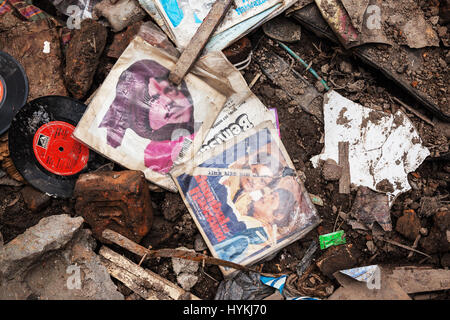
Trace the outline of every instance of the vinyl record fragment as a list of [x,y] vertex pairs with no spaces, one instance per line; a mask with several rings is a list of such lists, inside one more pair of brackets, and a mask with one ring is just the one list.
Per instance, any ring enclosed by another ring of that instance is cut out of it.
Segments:
[[4,52],[0,51],[0,135],[7,131],[14,116],[26,102],[28,95],[28,80],[25,72],[22,66],[10,55]]
[[71,197],[76,182],[80,174],[96,169],[103,164],[104,159],[73,138],[72,134],[78,122],[81,118],[86,108],[84,104],[72,98],[59,96],[46,96],[34,100],[25,105],[17,114],[13,120],[9,132],[9,148],[12,159],[16,168],[23,177],[35,188],[54,197],[67,198]]

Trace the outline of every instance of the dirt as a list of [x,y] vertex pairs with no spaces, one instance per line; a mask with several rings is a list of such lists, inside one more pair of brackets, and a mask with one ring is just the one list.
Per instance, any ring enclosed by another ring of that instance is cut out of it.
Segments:
[[[280,124],[281,138],[297,170],[305,175],[305,189],[323,200],[324,206],[315,206],[322,220],[321,225],[299,240],[279,251],[274,258],[257,264],[264,272],[295,273],[298,264],[312,241],[317,241],[319,235],[344,229],[347,240],[359,254],[357,264],[361,266],[375,264],[404,265],[427,265],[438,268],[442,267],[440,259],[447,253],[430,249],[431,259],[426,259],[418,253],[407,259],[410,251],[388,244],[370,230],[355,230],[341,217],[350,212],[356,196],[356,187],[348,194],[339,194],[339,181],[325,181],[320,168],[314,168],[309,160],[313,156],[321,153],[323,146],[323,125],[317,118],[298,107],[295,97],[289,96],[281,85],[286,83],[274,83],[263,73],[251,89],[265,105],[277,109]],[[376,122],[379,111],[393,114],[402,109],[415,125],[425,146],[431,150],[431,156],[410,176],[411,190],[398,196],[391,209],[393,231],[384,233],[385,237],[409,246],[413,243],[395,231],[396,220],[402,216],[404,210],[414,210],[419,214],[421,225],[433,233],[435,222],[433,211],[449,209],[448,199],[435,200],[448,194],[448,164],[439,157],[449,151],[448,139],[437,129],[407,111],[400,105],[393,101],[392,96],[404,101],[411,101],[403,91],[388,80],[378,71],[364,65],[353,59],[351,55],[331,42],[319,38],[303,28],[300,42],[290,44],[290,48],[314,68],[332,88],[350,100],[374,109],[372,121]],[[179,247],[194,248],[194,239],[198,234],[198,230],[179,194],[151,191],[154,219],[152,229],[140,244],[146,247],[158,248],[175,248]],[[12,187],[0,186],[0,231],[6,243],[38,222],[41,218],[56,214],[67,213],[75,217],[74,200],[52,199],[46,208],[34,213],[26,207],[20,192],[23,187]],[[416,71],[408,69],[400,74],[410,82],[417,81],[417,89],[430,94],[436,103],[442,106],[447,93],[448,71],[439,64],[439,58],[444,59],[448,53],[448,47],[424,49],[423,66]],[[266,37],[260,28],[248,36],[253,46],[254,56],[261,57],[272,51],[290,63],[292,68],[314,86],[316,79],[274,42]],[[218,266],[200,265],[199,279],[191,292],[202,299],[213,299],[223,278]],[[144,263],[144,266],[173,282],[177,282],[170,258],[157,258]],[[406,63],[406,55],[394,48],[385,55],[375,50],[374,54],[395,72]],[[103,53],[89,92],[93,92],[103,81],[115,60]],[[314,282],[318,284],[331,282],[337,287],[335,280],[329,278],[314,266],[309,282],[311,295],[314,294]],[[242,73],[249,84],[262,70],[254,57],[251,63]],[[344,61],[352,66],[352,72],[342,72],[339,66]],[[115,280],[123,294],[129,297],[133,296],[131,291]],[[139,263],[140,258],[114,247],[134,262]],[[376,252],[371,252],[366,245],[367,241],[373,241]],[[104,53],[113,42],[110,30]],[[400,52],[394,63],[387,58],[396,52]],[[364,85],[355,91],[351,86],[358,81]],[[417,110],[432,118],[432,114],[424,108]],[[433,234],[432,243],[440,244],[441,239]],[[425,252],[432,247],[429,243],[424,247],[417,247]],[[320,250],[315,254],[315,260],[323,255],[324,251]],[[449,292],[444,292],[439,298],[450,298]],[[123,169],[116,165],[115,170]]]

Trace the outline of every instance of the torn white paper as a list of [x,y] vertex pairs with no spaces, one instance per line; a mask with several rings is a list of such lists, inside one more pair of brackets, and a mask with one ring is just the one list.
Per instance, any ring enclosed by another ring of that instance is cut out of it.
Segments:
[[337,163],[339,159],[338,143],[349,141],[349,158],[351,183],[357,186],[366,186],[373,190],[388,194],[391,205],[398,195],[411,189],[407,179],[407,174],[415,170],[430,153],[428,149],[422,145],[421,139],[410,120],[400,111],[393,115],[378,111],[362,106],[347,99],[333,90],[324,95],[324,110],[325,144],[323,152],[311,158],[312,165],[316,168],[321,160],[334,159]]
[[340,272],[349,276],[360,282],[368,282],[373,279],[376,273],[380,274],[380,268],[376,265],[369,265],[371,266],[367,266],[350,269],[345,270],[341,270]]

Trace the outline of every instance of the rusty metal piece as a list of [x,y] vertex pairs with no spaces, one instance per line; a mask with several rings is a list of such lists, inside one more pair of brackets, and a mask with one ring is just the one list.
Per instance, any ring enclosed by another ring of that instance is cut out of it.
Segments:
[[175,84],[179,85],[192,66],[200,55],[207,42],[225,16],[232,4],[234,0],[216,0],[209,12],[187,46],[182,53],[178,61],[169,76],[169,80]]
[[103,238],[115,244],[120,246],[137,255],[143,259],[143,261],[158,257],[169,258],[176,258],[194,261],[197,262],[202,262],[219,266],[227,267],[248,272],[255,272],[269,276],[276,276],[273,274],[266,274],[258,271],[252,268],[250,268],[228,261],[208,256],[191,251],[176,249],[164,249],[154,250],[148,249],[132,241],[119,233],[109,229],[105,229],[102,234]]
[[91,226],[94,236],[101,241],[107,243],[112,243],[101,236],[102,232],[107,228],[119,232],[134,241],[138,242],[150,231],[153,220],[153,214],[149,190],[147,182],[141,171],[128,170],[119,172],[93,172],[81,175],[75,184],[74,195],[76,202],[75,209],[78,214],[84,217],[85,221]]

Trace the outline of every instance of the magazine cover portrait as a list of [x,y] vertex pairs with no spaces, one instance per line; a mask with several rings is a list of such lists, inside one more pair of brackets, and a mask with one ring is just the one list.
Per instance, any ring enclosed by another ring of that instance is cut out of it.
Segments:
[[[75,137],[105,156],[130,169],[143,171],[147,178],[154,183],[173,191],[177,190],[168,173],[172,168],[182,149],[186,151],[193,146],[193,142],[199,132],[207,131],[225,102],[225,97],[201,80],[192,75],[188,74],[179,86],[174,85],[167,79],[174,64],[165,54],[147,43],[141,37],[136,37],[121,56],[90,104],[87,111],[76,128]],[[199,135],[198,140],[202,141],[203,137]]]
[[[174,177],[186,204],[214,255],[218,258],[245,265],[251,264],[267,256],[301,237],[317,225],[320,220],[308,195],[279,139],[277,130],[269,120],[250,130],[245,134],[205,152],[171,173]],[[224,275],[229,275],[235,270],[222,268]]]

